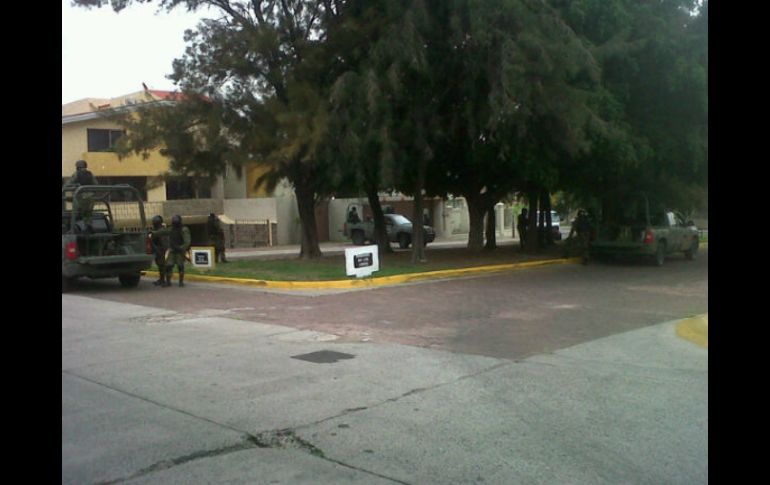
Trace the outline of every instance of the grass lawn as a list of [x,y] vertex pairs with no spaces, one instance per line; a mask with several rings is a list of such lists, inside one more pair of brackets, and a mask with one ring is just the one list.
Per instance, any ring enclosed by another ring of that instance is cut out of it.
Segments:
[[[543,259],[551,259],[561,257],[560,246],[555,246],[536,254],[522,254],[516,246],[500,246],[493,251],[472,252],[465,248],[439,248],[431,250],[430,245],[426,251],[427,263],[411,264],[411,250],[400,250],[380,257],[380,271],[374,273],[372,277],[378,277],[500,264],[506,264]],[[235,260],[225,264],[218,264],[212,271],[203,271],[187,266],[186,271],[192,274],[202,274],[227,277],[279,281],[320,281],[354,279],[345,274],[345,259],[343,254],[325,256],[319,260],[301,260],[296,256],[286,258]]]

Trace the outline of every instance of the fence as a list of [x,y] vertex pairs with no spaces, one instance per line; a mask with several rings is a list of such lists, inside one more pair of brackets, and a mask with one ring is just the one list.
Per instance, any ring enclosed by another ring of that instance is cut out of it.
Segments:
[[268,219],[263,221],[253,221],[235,220],[233,224],[227,224],[228,229],[226,232],[226,246],[231,248],[242,247],[275,246],[277,231],[277,222],[272,222]]

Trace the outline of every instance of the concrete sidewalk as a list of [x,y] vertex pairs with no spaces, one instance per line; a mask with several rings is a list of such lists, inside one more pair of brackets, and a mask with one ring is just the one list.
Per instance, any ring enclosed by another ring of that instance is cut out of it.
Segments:
[[675,320],[516,361],[393,344],[341,342],[333,335],[281,326],[240,320],[204,311],[188,314],[73,295],[62,295],[62,483],[235,483],[347,484],[550,483],[592,484],[641,483],[691,484],[708,482],[708,350],[676,336]]

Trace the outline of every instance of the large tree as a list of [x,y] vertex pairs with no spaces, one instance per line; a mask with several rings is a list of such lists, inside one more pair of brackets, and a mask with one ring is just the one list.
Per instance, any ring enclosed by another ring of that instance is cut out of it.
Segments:
[[564,168],[565,188],[586,201],[600,193],[644,190],[661,203],[688,209],[708,188],[708,89],[707,64],[708,42],[708,3],[704,1],[696,13],[697,2],[690,0],[665,0],[657,2],[639,2],[631,0],[551,0],[599,61],[602,73],[600,90],[594,101],[597,110],[609,124],[591,131],[592,151]]
[[449,24],[448,71],[454,75],[446,84],[449,91],[441,118],[445,124],[439,171],[446,171],[451,193],[464,195],[468,203],[470,219],[469,249],[480,249],[483,244],[484,215],[487,217],[487,248],[494,248],[494,204],[516,189],[526,190],[528,186],[546,187],[557,178],[560,160],[586,149],[585,126],[595,116],[587,103],[598,73],[595,62],[578,38],[561,19],[558,12],[543,2],[530,0],[512,0],[501,2],[459,0],[454,2]]
[[[176,103],[182,107],[168,113],[192,113],[199,124],[195,129],[208,133],[208,138],[190,134],[185,140],[195,144],[186,152],[211,152],[213,147],[199,142],[215,139],[228,148],[216,150],[223,155],[217,164],[208,165],[208,170],[221,172],[227,162],[238,165],[250,160],[268,167],[268,173],[261,181],[273,184],[285,176],[294,186],[302,228],[301,258],[321,257],[315,217],[315,202],[330,190],[325,159],[319,156],[327,127],[326,119],[328,91],[343,67],[329,60],[335,58],[326,41],[327,33],[340,19],[344,2],[336,0],[284,0],[254,1],[204,0],[159,0],[159,7],[168,10],[184,6],[191,11],[206,6],[216,12],[216,17],[204,20],[192,31],[186,31],[187,50],[182,57],[174,61],[172,79],[183,93]],[[76,5],[100,6],[110,3],[116,12],[134,2],[144,4],[145,0],[75,0]],[[197,162],[205,163],[204,157],[190,156],[175,160],[180,171],[194,170]],[[178,132],[162,131],[163,126],[154,126],[161,138],[180,137]]]
[[392,26],[405,11],[402,6],[388,0],[367,0],[350,5],[343,20],[329,36],[329,42],[339,45],[339,59],[347,68],[336,80],[330,94],[329,125],[324,153],[328,156],[337,193],[349,195],[363,192],[366,196],[373,215],[376,239],[381,253],[393,252],[386,233],[384,213],[379,197],[380,191],[393,189],[396,183],[394,170],[392,145],[394,141],[390,135],[394,120],[381,69],[386,69],[390,61],[387,55],[383,58],[381,46],[386,36],[391,35]]

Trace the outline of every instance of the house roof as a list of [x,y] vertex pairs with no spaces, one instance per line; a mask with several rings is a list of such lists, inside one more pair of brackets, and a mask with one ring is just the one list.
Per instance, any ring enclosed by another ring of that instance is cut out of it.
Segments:
[[[170,102],[184,99],[185,95],[177,91],[156,90],[144,89],[144,90],[113,98],[106,99],[100,98],[86,98],[62,105],[62,124],[71,123],[98,118],[101,110],[125,108],[137,103],[156,102]],[[204,101],[209,97],[203,96]]]
[[178,92],[170,91],[145,89],[140,91],[113,98],[86,98],[62,105],[62,124],[64,124],[98,118],[98,112],[105,109],[112,109],[125,107],[131,104],[142,102],[171,101],[175,100],[179,96]]

